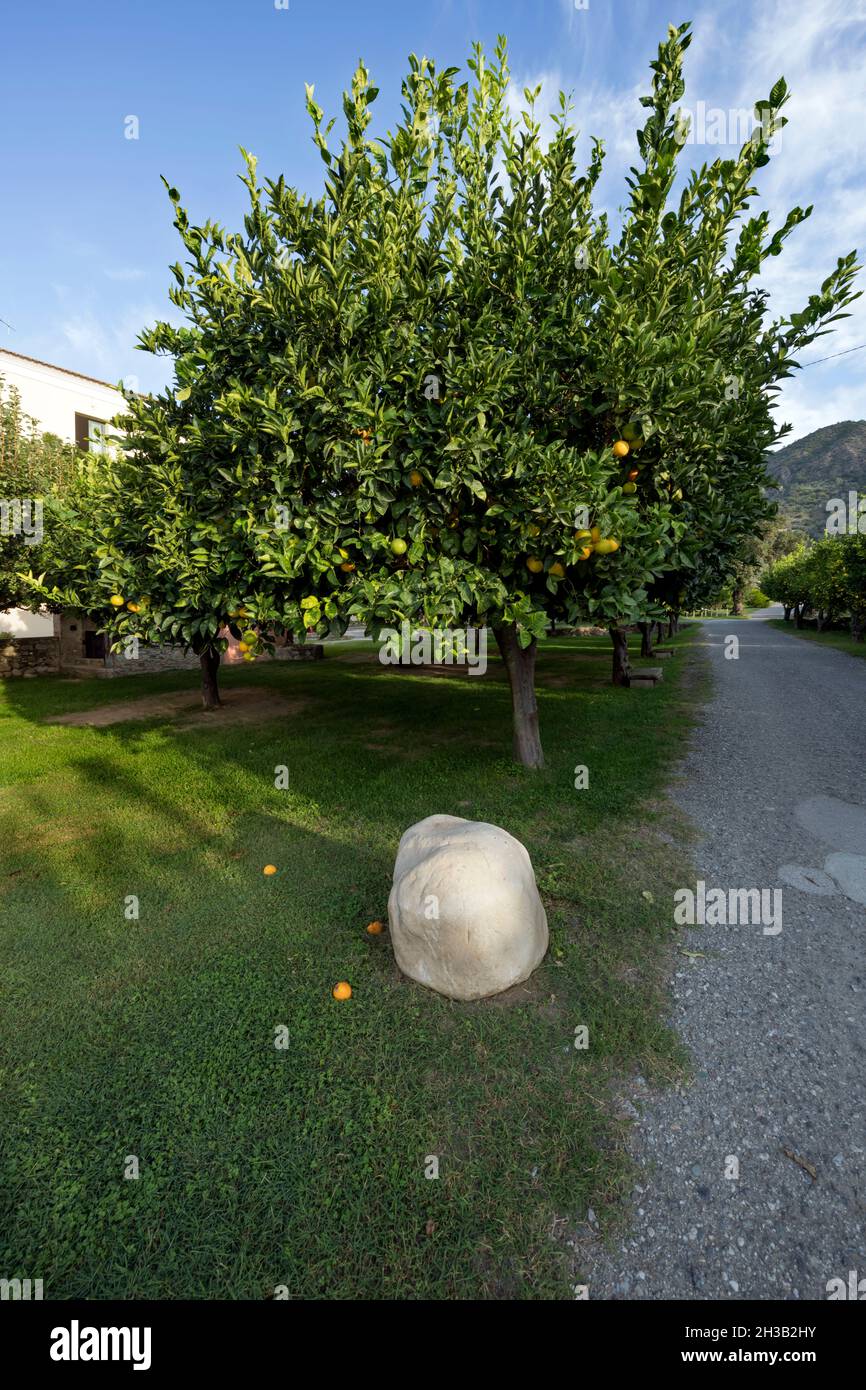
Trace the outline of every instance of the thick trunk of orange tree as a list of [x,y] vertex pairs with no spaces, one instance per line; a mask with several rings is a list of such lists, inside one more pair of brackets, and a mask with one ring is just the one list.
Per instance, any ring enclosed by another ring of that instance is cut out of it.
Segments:
[[511,692],[513,723],[513,750],[516,761],[526,767],[541,768],[545,763],[540,739],[537,704],[534,684],[537,644],[534,638],[527,647],[521,647],[518,640],[517,629],[514,624],[504,624],[493,629],[495,637],[508,673]]
[[613,647],[612,684],[620,686],[628,686],[630,679],[630,669],[628,653],[628,638],[627,631],[624,627],[617,625],[612,625],[609,629]]

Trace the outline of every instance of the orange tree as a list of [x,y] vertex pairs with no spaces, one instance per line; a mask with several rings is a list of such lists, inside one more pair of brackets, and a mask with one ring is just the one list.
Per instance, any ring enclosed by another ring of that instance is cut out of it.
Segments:
[[866,625],[866,535],[855,532],[838,536],[830,535],[806,544],[775,561],[761,578],[762,590],[773,600],[782,603],[787,621],[793,609],[798,627],[802,626],[805,612],[815,610],[818,631],[845,613],[848,617],[852,637],[862,642]]
[[624,625],[664,611],[658,591],[753,525],[774,383],[791,369],[791,354],[850,298],[853,258],[843,261],[801,316],[765,327],[765,300],[748,282],[805,214],[797,208],[771,237],[765,214],[745,222],[728,256],[729,232],[750,198],[785,96],[784,82],[773,89],[765,123],[736,159],[693,174],[677,205],[667,211],[685,131],[676,113],[689,30],[683,25],[659,47],[626,215],[618,241],[591,204],[603,157],[598,141],[580,173],[565,98],[545,143],[529,91],[521,118],[510,115],[505,42],[500,39],[492,64],[475,48],[468,80],[411,57],[400,121],[385,138],[369,132],[375,91],[362,64],[344,98],[345,135],[336,147],[310,88],[307,103],[325,172],[323,195],[312,201],[280,179],[258,183],[255,159],[244,155],[249,204],[242,234],[191,224],[175,190],[169,190],[187,259],[174,267],[173,300],[187,318],[183,328],[158,323],[141,344],[175,359],[175,383],[161,397],[130,400],[122,483],[136,524],[116,521],[121,497],[99,503],[86,525],[99,534],[99,582],[152,595],[146,640],[184,640],[214,652],[219,626],[241,604],[258,632],[297,631],[359,616],[373,631],[405,619],[427,626],[490,625],[511,679],[515,756],[528,767],[543,763],[534,690],[536,642],[551,617],[588,618],[611,627],[621,659]]

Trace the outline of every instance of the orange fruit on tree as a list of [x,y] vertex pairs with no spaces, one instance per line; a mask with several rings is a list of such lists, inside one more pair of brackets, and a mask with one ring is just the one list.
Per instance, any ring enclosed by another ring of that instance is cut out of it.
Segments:
[[624,484],[622,489],[624,494],[629,495],[635,494],[637,490],[636,483],[629,481]]
[[612,538],[606,538],[598,541],[593,548],[595,553],[603,555],[611,554],[619,548],[619,542]]
[[130,601],[127,605],[128,610],[134,613],[138,613],[140,610],[140,605]]
[[526,561],[526,565],[531,573],[540,573],[543,569],[543,561],[537,557],[529,557]]
[[423,481],[423,478],[421,474],[418,470],[414,470],[409,474],[409,479],[411,486],[416,487],[420,486]]
[[549,573],[557,578],[565,576],[565,570],[560,562],[555,562],[550,568]]
[[119,607],[123,606],[125,601],[122,596],[115,594],[110,597],[109,601],[112,606]]
[[334,999],[342,1001],[351,998],[352,994],[352,989],[348,982],[342,981],[337,983],[332,992]]
[[342,572],[350,572],[354,571],[356,567],[354,563],[344,562],[339,565]]
[[629,471],[627,476],[629,481],[633,481],[636,480],[639,474],[639,470],[636,468],[634,468]]
[[580,560],[587,560],[592,553],[592,546],[585,546],[581,548]]
[[619,439],[613,446],[613,453],[615,457],[622,458],[628,455],[630,451],[630,444],[624,439]]
[[601,539],[601,534],[600,530],[597,526],[591,527],[590,535],[591,539],[594,544],[599,542]]

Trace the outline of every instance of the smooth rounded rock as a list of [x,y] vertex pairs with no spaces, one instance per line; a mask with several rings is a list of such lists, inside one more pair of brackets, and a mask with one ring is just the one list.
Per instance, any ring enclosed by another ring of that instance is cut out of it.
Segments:
[[410,978],[453,999],[466,1000],[486,998],[525,980],[544,958],[549,941],[546,915],[537,888],[530,858],[524,846],[500,826],[444,815],[433,815],[409,828],[400,839],[388,909],[391,938],[398,966]]

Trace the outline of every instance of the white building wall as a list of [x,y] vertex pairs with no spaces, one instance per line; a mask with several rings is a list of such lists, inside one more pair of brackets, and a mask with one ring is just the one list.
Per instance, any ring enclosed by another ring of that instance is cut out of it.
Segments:
[[12,609],[0,613],[0,632],[16,638],[29,638],[50,637],[55,635],[55,620],[53,614],[42,612],[34,613],[24,609]]
[[22,410],[37,421],[42,431],[57,435],[71,443],[75,440],[75,413],[108,421],[124,408],[124,399],[120,391],[110,385],[0,349],[0,374],[6,387],[12,386],[20,393]]
[[[0,374],[4,389],[14,387],[20,395],[22,410],[37,421],[42,432],[55,434],[68,442],[75,442],[75,415],[79,414],[108,422],[124,408],[124,399],[120,391],[109,385],[0,348]],[[20,638],[52,636],[54,632],[53,616],[14,608],[0,613],[0,631]]]

